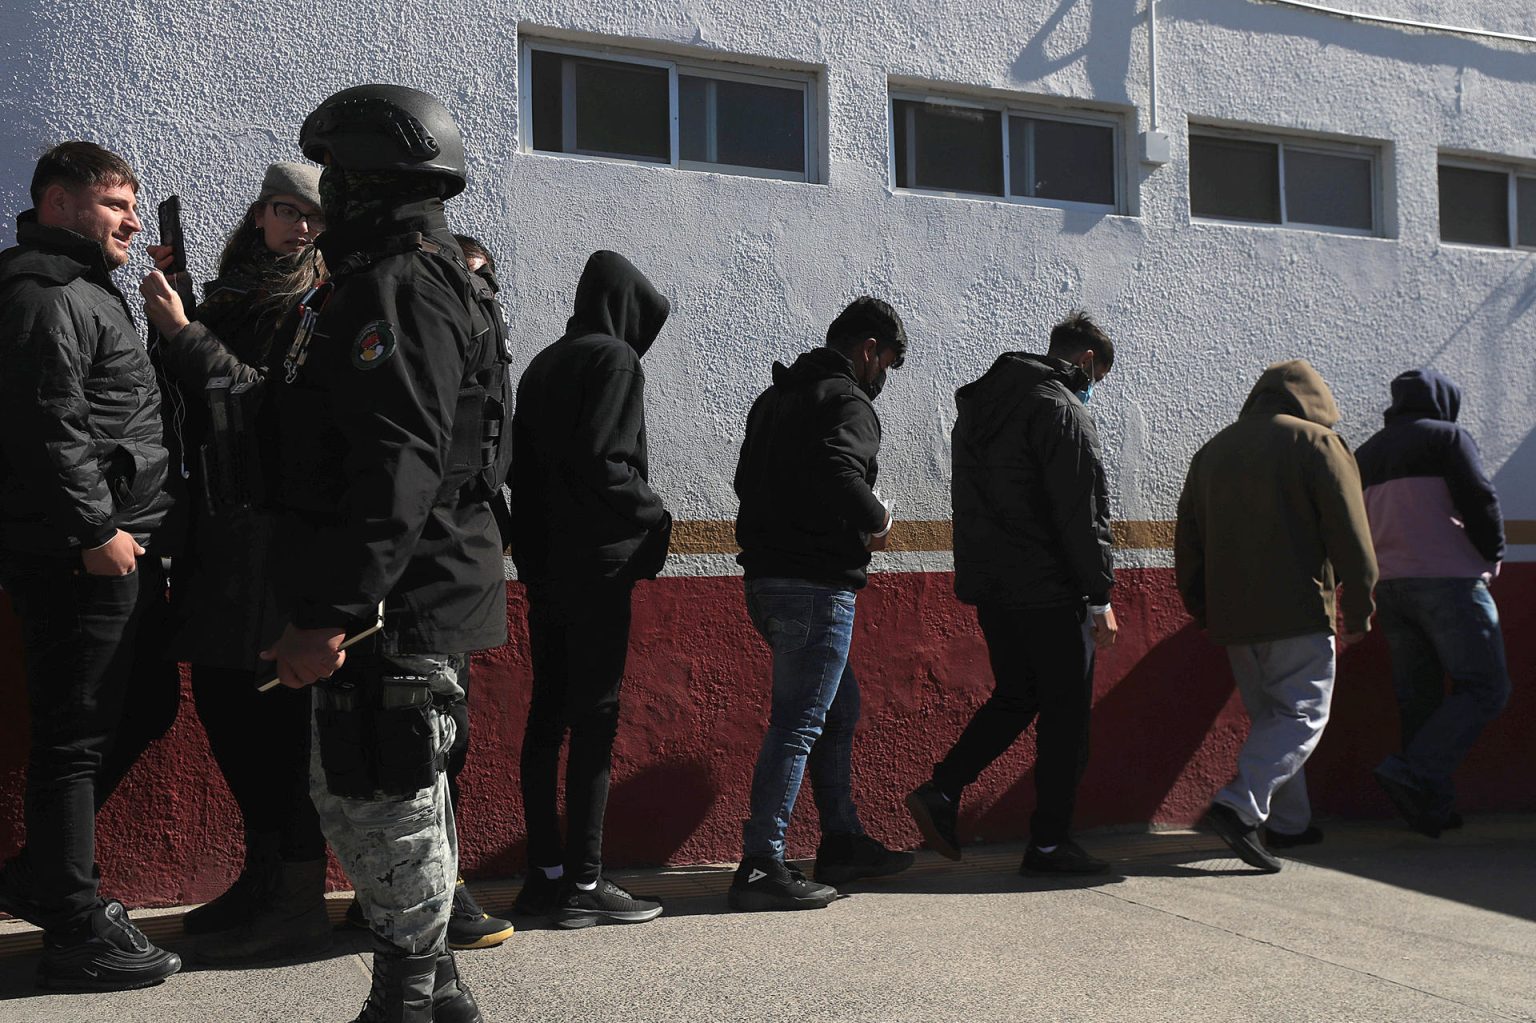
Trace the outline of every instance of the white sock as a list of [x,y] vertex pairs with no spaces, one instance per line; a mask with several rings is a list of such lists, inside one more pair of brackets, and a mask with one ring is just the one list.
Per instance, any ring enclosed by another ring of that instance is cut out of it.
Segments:
[[549,880],[557,880],[563,876],[563,864],[551,867],[542,867],[538,868],[545,876]]
[[1055,851],[1059,847],[1054,844],[1049,846],[1036,846],[1037,850],[1042,853],[1049,854]]
[[575,884],[577,888],[584,891],[593,891],[597,886],[597,881],[585,883],[579,882]]

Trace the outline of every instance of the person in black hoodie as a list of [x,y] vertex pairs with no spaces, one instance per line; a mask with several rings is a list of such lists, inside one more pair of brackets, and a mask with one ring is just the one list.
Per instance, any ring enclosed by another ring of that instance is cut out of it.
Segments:
[[[819,909],[838,897],[831,884],[898,872],[913,863],[913,855],[890,851],[863,831],[851,793],[852,740],[860,709],[859,685],[848,663],[857,591],[865,585],[872,551],[884,549],[893,523],[891,509],[874,490],[881,430],[873,405],[889,370],[903,363],[908,340],[900,318],[889,304],[867,296],[856,299],[829,326],[824,347],[803,354],[790,366],[774,363],[772,385],[759,396],[749,414],[735,477],[740,506],[736,526],[749,615],[774,654],[769,726],[756,762],[743,838],[743,857],[727,898],[738,911]],[[822,831],[812,882],[785,863],[785,838],[802,777],[810,770]]]
[[[671,305],[629,261],[615,252],[597,251],[586,261],[565,334],[534,357],[518,383],[510,474],[512,555],[529,600],[528,624],[534,686],[520,762],[531,868],[515,909],[529,915],[555,914],[555,925],[572,930],[604,921],[630,923],[652,920],[662,912],[659,902],[635,897],[602,875],[602,833],[631,619],[631,595],[636,580],[655,578],[665,563],[672,519],[649,483],[641,360],[662,329]],[[556,805],[559,753],[566,731],[570,732],[566,790],[569,841],[561,847]]]
[[1077,786],[1086,765],[1095,649],[1113,644],[1118,629],[1109,599],[1113,578],[1107,492],[1099,438],[1085,404],[1114,363],[1114,344],[1086,314],[1076,312],[1052,330],[1047,356],[1005,352],[984,376],[957,391],[958,416],[952,432],[955,589],[960,601],[976,606],[995,677],[995,689],[928,781],[907,796],[907,805],[929,845],[952,860],[962,857],[955,824],[962,790],[1017,740],[1037,715],[1036,801],[1022,873],[1101,873],[1109,868],[1069,839]]
[[99,897],[93,822],[103,787],[111,788],[102,768],[121,736],[138,625],[164,592],[159,552],[146,550],[170,503],[163,489],[168,463],[155,373],[126,303],[109,275],[127,262],[130,241],[141,228],[135,209],[139,181],[123,158],[89,142],[65,142],[42,155],[30,186],[35,208],[18,216],[17,245],[0,255],[0,581],[22,623],[31,729],[25,801],[28,849],[0,873],[0,908],[44,929],[44,949],[37,976],[43,986],[82,989],[134,988],[156,983],[180,970],[180,957],[156,948],[131,924],[121,903]]

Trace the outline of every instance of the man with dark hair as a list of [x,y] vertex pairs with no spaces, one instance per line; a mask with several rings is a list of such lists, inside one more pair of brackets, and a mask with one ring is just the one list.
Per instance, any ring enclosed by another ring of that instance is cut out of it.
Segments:
[[[866,584],[871,552],[885,549],[893,523],[892,511],[875,490],[881,424],[872,407],[889,370],[903,363],[908,341],[899,315],[882,300],[864,296],[851,303],[828,327],[826,346],[801,355],[791,366],[773,364],[773,384],[758,397],[749,414],[735,478],[740,507],[736,526],[749,615],[774,654],[769,725],[756,763],[743,839],[744,856],[728,895],[731,907],[740,911],[818,909],[837,898],[833,884],[899,872],[914,862],[911,854],[891,851],[863,831],[851,792],[852,743],[860,706],[858,683],[848,663],[857,591]],[[785,863],[785,838],[802,778],[809,769],[822,830],[812,883]]]
[[1379,623],[1388,641],[1401,722],[1401,752],[1386,757],[1373,773],[1412,828],[1432,838],[1458,823],[1453,775],[1485,727],[1505,708],[1511,688],[1498,609],[1488,589],[1504,555],[1504,531],[1498,496],[1481,466],[1477,447],[1469,432],[1457,424],[1462,391],[1453,381],[1431,369],[1405,371],[1391,382],[1392,404],[1385,414],[1385,426],[1359,448],[1357,456],[1380,577],[1375,589]]
[[[1252,722],[1240,754],[1235,777],[1213,799],[1205,821],[1243,862],[1270,874],[1282,868],[1258,833],[1264,827],[1272,845],[1300,845],[1322,837],[1312,826],[1304,766],[1327,724],[1335,678],[1337,647],[1362,639],[1369,626],[1377,570],[1355,461],[1333,428],[1341,416],[1327,383],[1305,359],[1268,366],[1250,392],[1235,423],[1220,431],[1194,455],[1179,499],[1175,543],[1175,577],[1186,609],[1214,642],[1226,647],[1236,686]],[[1341,586],[1343,633],[1336,637],[1335,593]]]
[[34,922],[45,931],[39,983],[55,988],[112,989],[147,986],[178,972],[181,959],[152,945],[130,922],[120,902],[100,898],[95,868],[94,822],[105,761],[119,740],[138,624],[165,590],[158,552],[146,550],[168,506],[162,487],[167,468],[157,382],[143,342],[110,272],[126,263],[131,240],[141,227],[136,211],[137,179],[122,158],[89,142],[66,142],[40,158],[31,186],[35,208],[17,217],[17,246],[0,255],[0,580],[22,622],[32,727],[25,805],[28,849],[0,874],[0,908]]
[[1109,864],[1091,856],[1069,837],[1077,790],[1087,760],[1095,652],[1116,642],[1118,627],[1109,599],[1114,580],[1107,489],[1098,434],[1085,405],[1114,362],[1114,344],[1088,315],[1076,311],[1052,330],[1046,356],[1005,352],[981,378],[957,390],[958,415],[952,433],[955,588],[960,601],[976,606],[995,678],[994,691],[926,782],[908,795],[906,803],[928,844],[950,860],[962,858],[956,822],[962,792],[1037,720],[1036,803],[1020,873],[1101,874]]
[[372,986],[358,1023],[476,1023],[482,1017],[445,944],[457,886],[457,838],[443,770],[456,731],[450,707],[464,696],[459,680],[468,653],[501,645],[507,632],[500,542],[488,500],[496,489],[497,436],[502,428],[506,353],[501,313],[483,282],[469,272],[447,225],[443,203],[466,187],[463,140],[449,110],[428,94],[394,85],[364,85],[331,95],[304,121],[299,142],[305,157],[324,165],[319,187],[328,228],[318,241],[332,278],[304,299],[292,336],[274,346],[271,450],[279,517],[275,590],[291,618],[281,638],[264,653],[289,687],[315,686],[311,793],[327,837],[353,883],[375,939]]
[[[642,361],[664,326],[671,306],[639,269],[617,252],[599,251],[590,256],[578,281],[566,333],[534,357],[518,384],[510,479],[513,556],[529,600],[528,625],[533,688],[520,764],[529,848],[529,875],[517,902],[518,913],[554,914],[556,927],[575,930],[602,922],[637,923],[653,919],[663,911],[659,901],[636,897],[602,875],[602,841],[621,686],[627,656],[633,591],[637,580],[656,578],[667,557],[672,518],[650,484]],[[560,750],[569,731],[566,779],[567,841],[561,842],[557,807]]]

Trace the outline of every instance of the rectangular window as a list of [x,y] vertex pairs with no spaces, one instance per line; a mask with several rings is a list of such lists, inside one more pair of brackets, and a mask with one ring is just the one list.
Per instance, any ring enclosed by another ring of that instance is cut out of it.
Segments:
[[1318,227],[1364,234],[1378,233],[1378,151],[1370,147],[1305,140],[1257,137],[1244,134],[1190,131],[1190,209],[1194,217],[1280,225]]
[[1119,209],[1119,124],[1111,117],[1056,115],[954,100],[892,95],[892,176],[895,187],[1101,207]]
[[1438,169],[1440,212],[1440,237],[1443,242],[1499,247],[1536,247],[1536,176],[1516,169],[1443,162]]
[[806,181],[814,179],[811,78],[808,74],[746,73],[722,67],[609,53],[595,54],[540,44],[525,45],[527,110],[532,150],[665,164],[677,167]]

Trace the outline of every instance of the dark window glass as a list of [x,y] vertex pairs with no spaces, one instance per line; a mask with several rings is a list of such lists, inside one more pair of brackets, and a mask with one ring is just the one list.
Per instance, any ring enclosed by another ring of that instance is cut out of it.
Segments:
[[1190,137],[1190,201],[1192,215],[1203,217],[1275,223],[1280,223],[1278,149],[1276,144],[1196,135]]
[[1510,244],[1508,203],[1509,175],[1501,172],[1455,167],[1440,166],[1439,171],[1440,236],[1443,241],[1506,247]]
[[1113,131],[1110,127],[1032,118],[1010,117],[1010,181],[1013,194],[1057,200],[1112,205],[1115,201],[1115,172]]
[[670,163],[669,73],[666,68],[582,58],[567,58],[565,76],[570,87],[566,92],[567,103],[574,96],[575,145],[566,133],[567,151]]
[[685,161],[805,173],[805,101],[803,89],[688,75],[679,75],[680,154]]
[[1536,247],[1536,177],[1519,177],[1516,182],[1517,194],[1516,198],[1518,229],[1518,245]]
[[1285,153],[1286,218],[1288,222],[1340,227],[1370,231],[1374,228],[1372,167],[1370,158],[1301,150],[1287,146]]
[[896,186],[1001,196],[1003,192],[1001,113],[996,111],[893,99]]
[[564,152],[562,135],[563,111],[561,76],[562,56],[534,49],[531,53],[531,108],[533,149],[551,152]]

